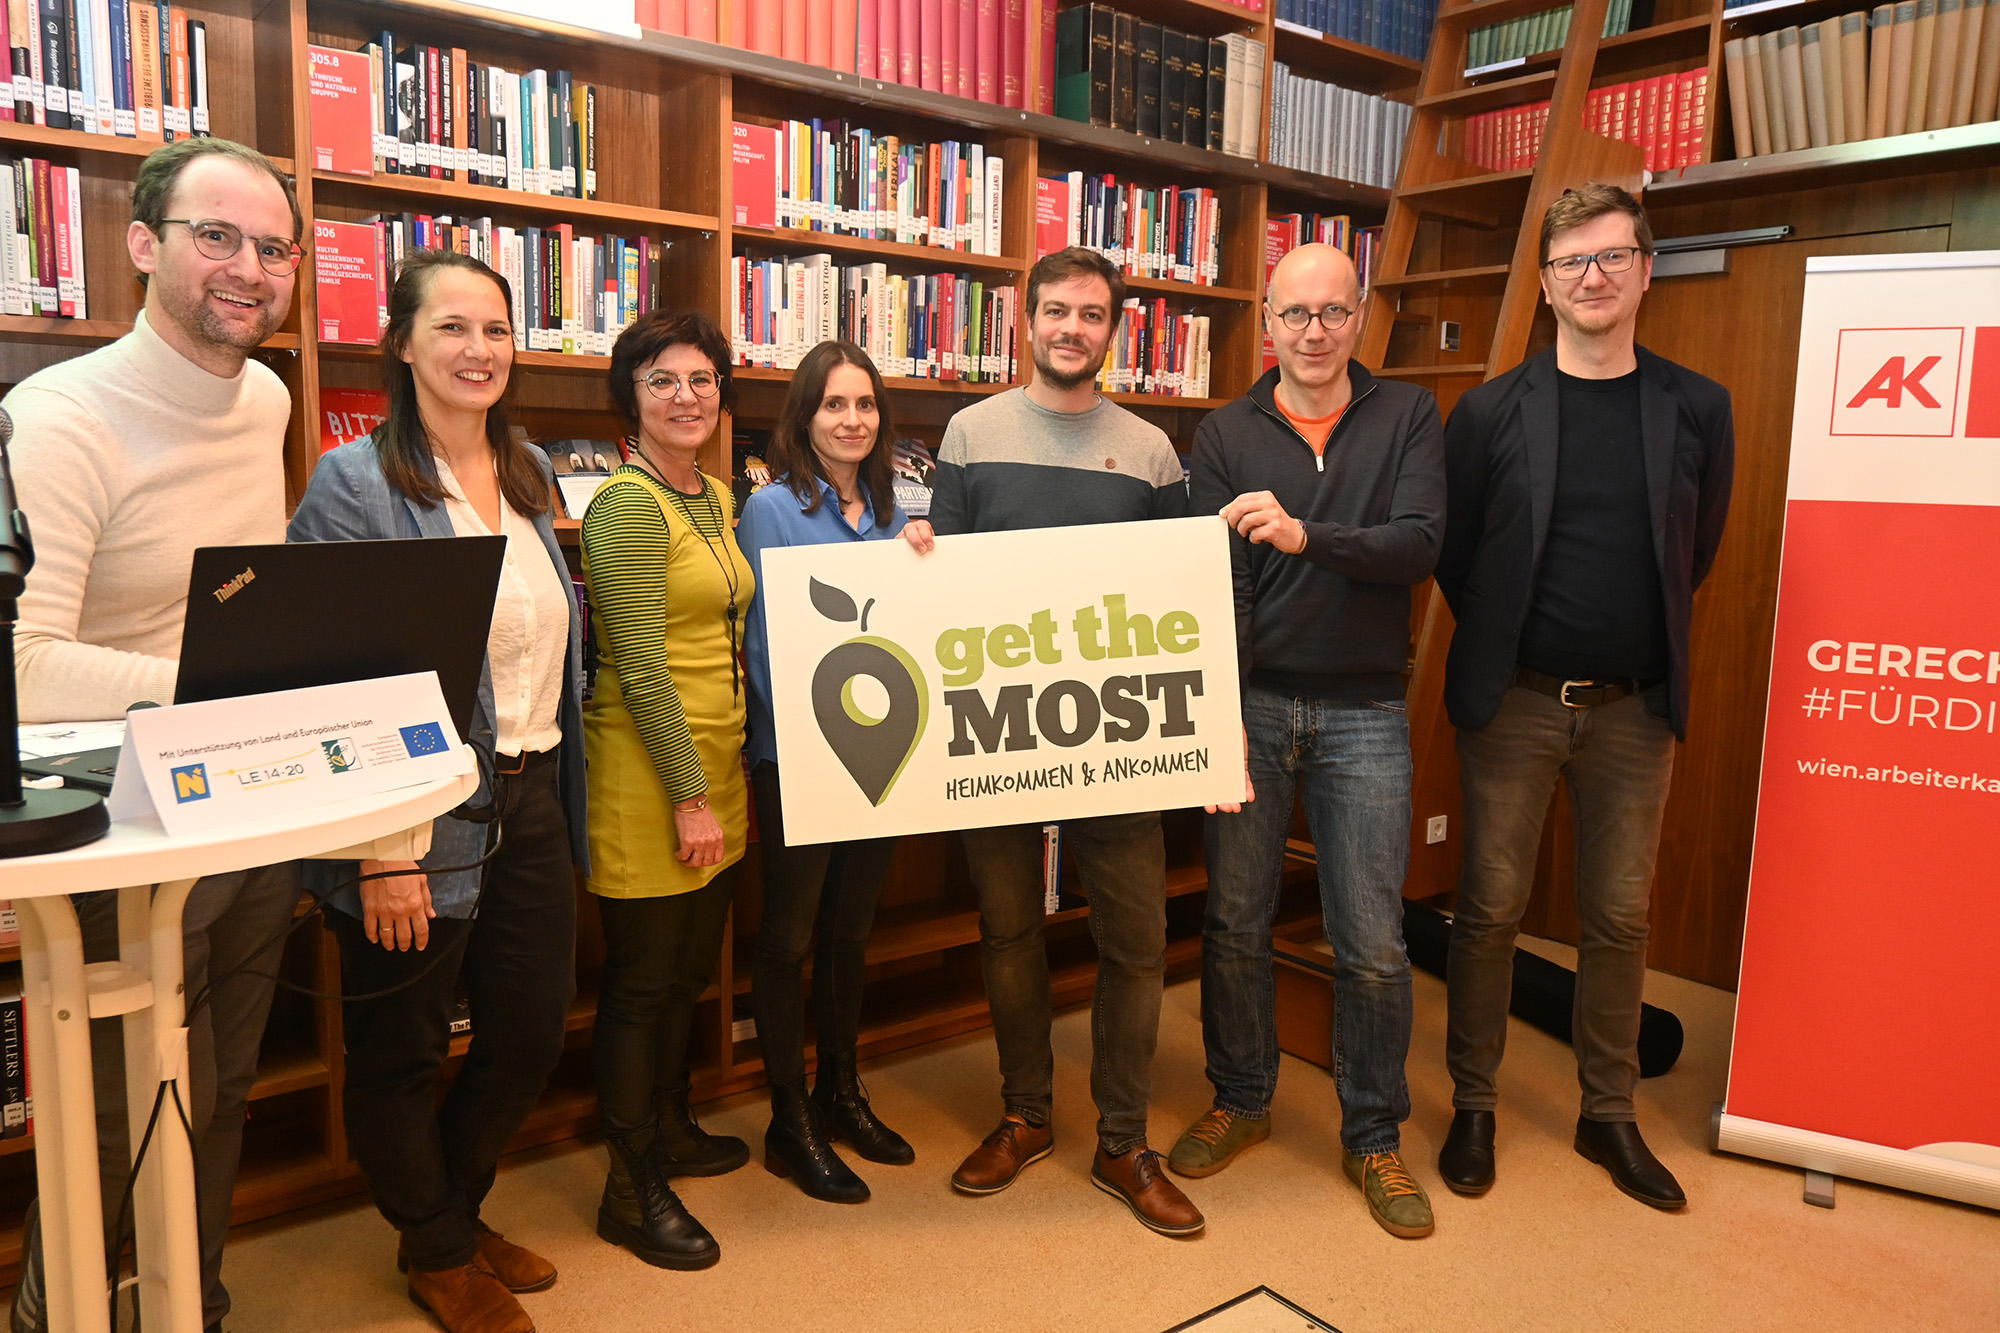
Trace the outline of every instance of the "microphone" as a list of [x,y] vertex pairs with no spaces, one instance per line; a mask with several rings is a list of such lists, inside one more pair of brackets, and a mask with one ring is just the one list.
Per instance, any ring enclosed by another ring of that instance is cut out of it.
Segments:
[[35,559],[26,516],[17,506],[9,453],[14,427],[11,416],[0,406],[0,657],[0,789],[0,858],[62,851],[94,841],[108,832],[109,818],[101,797],[83,789],[24,790],[21,784],[17,686],[13,640],[18,602]]

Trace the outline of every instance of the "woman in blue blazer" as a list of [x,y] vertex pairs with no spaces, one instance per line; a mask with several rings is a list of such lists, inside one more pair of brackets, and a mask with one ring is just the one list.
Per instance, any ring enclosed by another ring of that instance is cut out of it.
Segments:
[[[408,1271],[411,1295],[452,1330],[528,1333],[534,1326],[512,1293],[546,1288],[557,1276],[552,1264],[485,1227],[479,1215],[502,1149],[524,1122],[561,1054],[567,1008],[574,993],[575,865],[586,865],[580,619],[571,580],[551,524],[549,468],[537,450],[511,436],[503,401],[514,353],[509,284],[485,264],[452,252],[421,250],[406,258],[394,283],[381,348],[389,411],[375,434],[324,455],[289,526],[290,541],[503,535],[508,539],[470,743],[483,752],[481,789],[467,806],[434,821],[430,853],[419,863],[359,862],[362,882],[331,897],[326,918],[341,948],[347,1054],[344,1105],[348,1137],[382,1214],[401,1232],[398,1263]],[[436,1077],[449,1052],[454,995],[461,985],[470,1005],[472,1041],[441,1105],[436,1099]]]

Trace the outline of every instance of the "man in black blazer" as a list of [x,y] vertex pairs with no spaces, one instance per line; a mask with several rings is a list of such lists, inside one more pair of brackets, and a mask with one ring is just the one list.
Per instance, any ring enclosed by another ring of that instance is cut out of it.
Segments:
[[1632,1197],[1667,1210],[1686,1204],[1678,1182],[1647,1148],[1633,1121],[1650,890],[1677,739],[1686,738],[1691,598],[1712,564],[1724,527],[1734,462],[1730,396],[1722,386],[1635,346],[1635,320],[1652,272],[1652,234],[1640,204],[1620,188],[1593,184],[1567,193],[1547,210],[1540,237],[1541,285],[1557,322],[1556,346],[1463,396],[1446,427],[1447,519],[1436,577],[1458,621],[1447,662],[1446,705],[1457,730],[1467,838],[1450,950],[1447,1051],[1456,1113],[1438,1165],[1456,1193],[1481,1195],[1494,1181],[1494,1112],[1511,987],[1514,938],[1531,889],[1545,814],[1558,777],[1567,776],[1577,828],[1576,886],[1581,927],[1573,1037],[1583,1098],[1574,1147]]

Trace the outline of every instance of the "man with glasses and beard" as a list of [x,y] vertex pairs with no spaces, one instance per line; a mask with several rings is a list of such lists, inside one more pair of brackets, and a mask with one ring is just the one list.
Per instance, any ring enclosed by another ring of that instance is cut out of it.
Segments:
[[1336,247],[1311,243],[1288,252],[1270,275],[1264,318],[1279,360],[1244,396],[1209,415],[1196,431],[1190,507],[1229,521],[1245,731],[1254,800],[1210,812],[1205,833],[1209,879],[1203,939],[1202,1029],[1215,1102],[1178,1140],[1169,1166],[1181,1176],[1207,1177],[1270,1134],[1269,1110],[1278,1075],[1272,935],[1295,791],[1300,791],[1315,845],[1324,929],[1335,955],[1336,1023],[1331,1059],[1341,1114],[1342,1164],[1381,1227],[1404,1239],[1429,1235],[1434,1224],[1428,1198],[1400,1159],[1400,1125],[1411,1113],[1405,1066],[1413,1022],[1411,974],[1402,932],[1402,888],[1409,860],[1412,767],[1402,678],[1409,640],[1410,586],[1429,577],[1443,535],[1444,477],[1440,415],[1433,394],[1419,386],[1376,377],[1352,358],[1362,330],[1360,285],[1354,263]]
[[[1187,514],[1183,470],[1166,434],[1096,394],[1093,386],[1121,317],[1126,287],[1116,268],[1096,252],[1073,246],[1038,260],[1026,284],[1033,372],[1030,384],[984,400],[952,417],[941,443],[930,519],[938,535],[1176,518]],[[1064,821],[1063,832],[1081,874],[1099,963],[1094,1001],[1091,1088],[1100,1115],[1092,1184],[1126,1203],[1140,1222],[1166,1235],[1200,1232],[1204,1218],[1166,1176],[1145,1137],[1165,964],[1165,855],[1160,815],[1154,812]],[[967,830],[962,836],[980,906],[982,963],[1002,1077],[1004,1119],[952,1175],[953,1188],[970,1195],[997,1194],[1053,1149],[1050,977],[1043,933],[1042,835],[1038,824]]]
[[[32,527],[38,558],[20,602],[14,666],[23,722],[116,719],[137,702],[172,703],[192,556],[196,547],[283,542],[285,534],[284,442],[290,415],[290,394],[276,374],[248,357],[286,318],[302,256],[303,220],[291,185],[267,157],[238,143],[205,137],[179,141],[148,156],[137,170],[127,251],[147,290],[132,332],[103,348],[32,374],[5,397],[16,430],[9,451],[19,502]],[[202,878],[189,896],[184,913],[185,982],[191,998],[217,977],[208,1001],[189,1020],[189,1060],[205,1325],[216,1330],[229,1308],[220,1270],[247,1104],[271,997],[277,951],[254,957],[290,920],[300,892],[292,864]],[[91,1023],[105,1227],[115,1228],[130,1161],[120,1019]],[[27,1262],[10,1317],[15,1331],[46,1328],[38,1229],[32,1214],[24,1239]],[[77,896],[87,962],[117,956],[116,894]]]

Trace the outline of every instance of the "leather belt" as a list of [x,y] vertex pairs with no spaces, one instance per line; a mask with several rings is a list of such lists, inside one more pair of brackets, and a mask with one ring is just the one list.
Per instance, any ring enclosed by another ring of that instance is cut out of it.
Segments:
[[511,776],[520,775],[529,769],[554,760],[558,752],[555,748],[546,751],[534,752],[523,752],[517,755],[496,754],[494,760],[495,770],[498,774]]
[[1640,692],[1650,684],[1633,678],[1565,679],[1517,666],[1514,675],[1514,683],[1552,697],[1567,707],[1577,709],[1614,703]]

